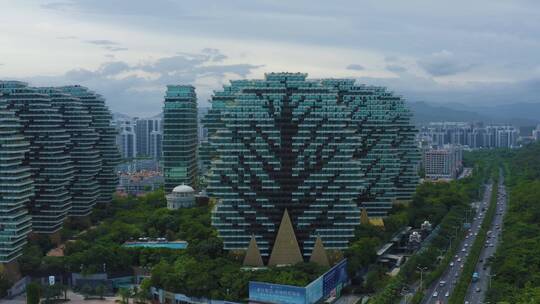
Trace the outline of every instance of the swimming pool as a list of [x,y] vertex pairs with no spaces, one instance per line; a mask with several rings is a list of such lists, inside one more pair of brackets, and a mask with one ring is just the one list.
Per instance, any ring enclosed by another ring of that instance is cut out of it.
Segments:
[[183,249],[187,248],[188,244],[187,242],[183,241],[178,241],[176,242],[130,242],[126,243],[123,245],[124,247],[137,248],[159,248],[178,249]]

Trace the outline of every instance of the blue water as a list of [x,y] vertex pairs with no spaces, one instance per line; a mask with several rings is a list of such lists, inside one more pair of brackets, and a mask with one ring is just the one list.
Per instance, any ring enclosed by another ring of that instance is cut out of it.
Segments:
[[138,247],[153,248],[160,248],[179,249],[183,249],[187,248],[188,243],[186,242],[133,242],[131,243],[127,243],[122,246],[136,248]]

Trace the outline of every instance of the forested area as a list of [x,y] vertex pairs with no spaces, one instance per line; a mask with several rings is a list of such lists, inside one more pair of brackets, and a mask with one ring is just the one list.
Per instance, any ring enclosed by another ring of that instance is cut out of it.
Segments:
[[510,303],[514,304],[535,303],[540,303],[540,158],[540,144],[534,144],[511,153],[507,152],[504,158],[507,170],[507,183],[509,190],[509,206],[504,221],[501,243],[492,262],[492,272],[496,275],[492,280],[491,287],[488,292],[488,300],[492,303]]
[[[167,209],[163,191],[156,191],[141,197],[115,198],[112,205],[105,209],[98,209],[94,214],[91,222],[83,226],[68,222],[63,232],[66,243],[63,257],[45,256],[46,252],[55,246],[46,238],[35,238],[25,247],[24,254],[20,260],[21,270],[24,275],[31,275],[36,277],[73,272],[80,272],[88,274],[106,271],[111,275],[131,275],[133,266],[146,267],[152,271],[151,285],[173,292],[185,293],[191,296],[202,296],[230,300],[241,300],[247,297],[249,280],[254,280],[303,286],[323,273],[326,269],[310,263],[303,263],[288,267],[270,268],[265,271],[252,272],[241,270],[242,256],[224,252],[222,243],[210,223],[210,207],[197,207],[172,211]],[[121,246],[125,242],[140,237],[165,237],[171,240],[186,240],[189,244],[186,250],[129,248]],[[86,230],[73,240],[67,240],[82,230]]]

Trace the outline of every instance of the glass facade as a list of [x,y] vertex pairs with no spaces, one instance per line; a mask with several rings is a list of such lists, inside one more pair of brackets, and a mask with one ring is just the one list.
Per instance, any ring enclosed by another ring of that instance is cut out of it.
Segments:
[[414,168],[420,156],[413,143],[415,130],[409,121],[411,115],[401,98],[381,87],[358,85],[351,79],[308,80],[305,73],[270,73],[262,80],[236,80],[212,97],[212,107],[203,121],[208,131],[208,143],[203,143],[201,159],[210,168],[207,174],[209,195],[217,198],[219,202],[212,214],[212,224],[216,227],[228,250],[246,249],[253,234],[256,238],[262,255],[267,258],[270,253],[279,224],[285,209],[289,212],[302,253],[306,257],[310,256],[317,236],[321,237],[326,249],[345,249],[360,220],[360,208],[365,207],[370,216],[385,216],[395,200],[410,198],[418,180]]
[[119,151],[116,142],[116,138],[117,130],[111,125],[112,116],[108,108],[105,103],[105,99],[100,95],[93,92],[82,86],[75,85],[58,88],[59,89],[76,97],[81,101],[84,108],[91,116],[90,128],[93,128],[98,135],[98,139],[96,143],[95,148],[99,153],[101,160],[101,167],[96,177],[100,190],[100,194],[97,203],[104,204],[110,204],[112,200],[112,196],[119,181],[115,169],[121,160]]
[[52,107],[49,95],[41,93],[36,89],[28,87],[25,83],[12,81],[0,82],[0,89],[9,110],[13,111],[18,118],[22,126],[22,133],[30,145],[28,157],[22,162],[31,168],[32,177],[35,189],[35,193],[29,203],[29,210],[32,217],[32,229],[36,232],[49,234],[59,231],[71,207],[71,197],[69,188],[73,181],[74,173],[74,168],[67,145],[70,141],[69,135],[63,127],[63,118],[56,108]]
[[193,86],[179,85],[168,85],[164,103],[163,114],[163,126],[162,149],[163,171],[165,182],[165,190],[168,194],[175,187],[182,184],[190,185],[195,188],[197,179],[197,146],[198,142],[197,133],[197,104],[195,90]]
[[69,188],[72,199],[71,208],[69,212],[69,216],[86,216],[90,214],[100,195],[100,188],[96,177],[101,168],[101,160],[99,152],[96,148],[96,144],[99,138],[98,135],[90,125],[92,118],[81,102],[79,98],[62,92],[55,88],[39,88],[40,92],[49,95],[52,106],[58,110],[63,118],[62,127],[66,129],[70,136],[70,140],[67,145],[67,150],[69,153],[74,166],[74,178]]
[[31,218],[28,213],[26,206],[34,192],[33,181],[32,183],[30,168],[24,165],[25,154],[29,152],[29,145],[22,134],[22,127],[18,119],[13,112],[7,109],[7,105],[0,92],[0,263],[7,263],[12,261],[22,254],[22,248],[26,243],[26,236],[31,232]]

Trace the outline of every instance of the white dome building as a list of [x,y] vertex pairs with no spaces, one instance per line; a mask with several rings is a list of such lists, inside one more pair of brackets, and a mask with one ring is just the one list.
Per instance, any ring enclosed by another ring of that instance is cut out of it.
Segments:
[[171,193],[166,195],[167,203],[167,208],[171,210],[175,210],[180,208],[184,208],[193,207],[195,204],[195,190],[191,187],[187,185],[182,184],[182,185],[177,186],[173,189]]

